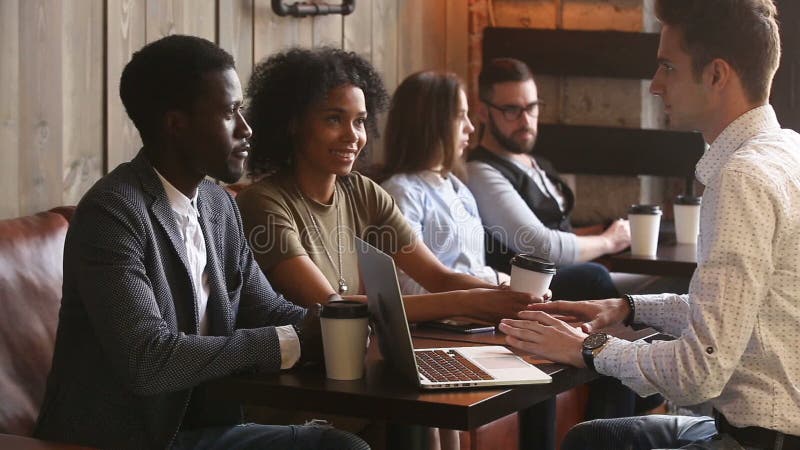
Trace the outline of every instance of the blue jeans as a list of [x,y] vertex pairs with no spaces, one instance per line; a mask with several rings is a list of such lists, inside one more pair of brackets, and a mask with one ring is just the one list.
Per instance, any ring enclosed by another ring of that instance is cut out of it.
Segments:
[[228,427],[216,427],[182,431],[178,433],[171,448],[173,450],[278,450],[369,450],[368,444],[355,435],[339,430],[327,425],[282,426],[274,425],[245,424]]
[[550,288],[553,293],[553,300],[585,300],[615,298],[620,296],[607,269],[598,263],[586,262],[558,268],[556,273],[551,282]]
[[664,449],[723,450],[740,450],[745,449],[729,436],[718,434],[714,420],[709,417],[670,416],[664,415],[653,415],[649,416],[596,420],[578,424],[569,431],[562,444],[562,450],[637,450]]

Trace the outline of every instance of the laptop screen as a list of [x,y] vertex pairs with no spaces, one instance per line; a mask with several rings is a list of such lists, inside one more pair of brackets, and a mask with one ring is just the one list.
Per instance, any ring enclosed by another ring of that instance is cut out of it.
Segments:
[[364,241],[356,237],[356,244],[361,275],[367,294],[369,311],[375,327],[381,353],[386,361],[399,371],[402,376],[412,381],[415,385],[419,385],[418,370],[415,359],[411,337],[400,289],[397,280],[396,271],[393,259],[388,255]]

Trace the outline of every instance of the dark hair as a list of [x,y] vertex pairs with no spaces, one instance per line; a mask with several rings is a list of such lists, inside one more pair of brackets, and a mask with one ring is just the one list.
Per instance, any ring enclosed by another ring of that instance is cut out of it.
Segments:
[[397,173],[408,173],[428,169],[441,159],[444,173],[451,171],[456,159],[455,125],[459,111],[459,93],[464,86],[455,74],[430,71],[416,73],[406,78],[397,88],[393,96],[387,119],[384,139],[386,162],[383,171],[387,177]]
[[234,59],[230,54],[212,42],[195,36],[171,35],[148,44],[135,53],[123,70],[120,81],[119,93],[128,115],[138,130],[144,143],[151,143],[159,138],[161,120],[165,112],[176,109],[189,110],[196,98],[201,95],[201,81],[206,72],[221,71],[235,68]]
[[682,31],[684,48],[691,57],[695,76],[699,77],[703,69],[714,59],[719,58],[727,61],[739,76],[749,100],[753,102],[767,101],[773,76],[778,67],[780,56],[780,38],[776,20],[777,10],[772,0],[656,0],[656,15],[661,22]]
[[487,100],[491,97],[492,91],[495,84],[506,82],[520,82],[533,79],[533,75],[528,67],[524,62],[511,58],[495,58],[486,63],[482,68],[478,78],[479,92],[480,99]]
[[374,136],[378,135],[376,115],[386,109],[388,97],[380,76],[371,64],[356,53],[329,47],[311,49],[297,48],[273,55],[255,67],[246,91],[248,98],[246,116],[253,131],[248,167],[249,175],[255,177],[271,173],[291,166],[295,143],[291,134],[291,124],[301,121],[311,106],[324,99],[331,90],[344,85],[354,85],[364,92],[367,111],[367,131]]

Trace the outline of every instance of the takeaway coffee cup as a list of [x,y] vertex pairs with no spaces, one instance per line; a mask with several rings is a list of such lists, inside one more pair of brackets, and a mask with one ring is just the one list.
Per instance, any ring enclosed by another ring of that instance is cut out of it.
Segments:
[[349,301],[338,301],[323,305],[320,315],[320,324],[322,336],[326,373],[328,378],[338,380],[352,380],[362,378],[364,374],[364,361],[368,328],[368,309],[367,304]]
[[678,195],[674,203],[674,211],[676,238],[677,243],[682,244],[696,244],[699,233],[699,226],[701,197],[688,196]]
[[511,281],[510,286],[511,290],[530,293],[540,297],[545,294],[556,271],[555,264],[547,260],[527,254],[519,254],[511,259]]
[[628,212],[628,217],[630,225],[631,239],[631,254],[643,256],[655,256],[657,249],[659,230],[662,211],[659,205],[632,205]]

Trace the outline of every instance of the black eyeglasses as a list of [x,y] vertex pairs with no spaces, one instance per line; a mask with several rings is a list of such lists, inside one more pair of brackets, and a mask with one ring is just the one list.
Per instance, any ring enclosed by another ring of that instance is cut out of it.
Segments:
[[482,98],[482,101],[492,108],[499,110],[503,115],[504,118],[509,121],[515,121],[519,119],[524,111],[529,117],[534,118],[538,117],[540,109],[544,107],[545,103],[541,101],[532,102],[523,107],[511,105],[499,106],[492,103]]

